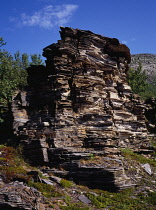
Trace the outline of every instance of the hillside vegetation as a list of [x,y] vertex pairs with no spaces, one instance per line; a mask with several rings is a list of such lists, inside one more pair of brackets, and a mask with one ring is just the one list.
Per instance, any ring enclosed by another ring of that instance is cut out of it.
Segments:
[[136,69],[138,65],[138,63],[141,63],[143,68],[143,70],[145,70],[147,74],[148,78],[148,82],[152,84],[156,84],[156,54],[134,54],[132,55],[131,56],[131,63],[130,67]]
[[[140,93],[141,92],[136,92],[138,94],[142,96],[143,99],[146,99],[152,97],[156,97],[156,55],[154,54],[133,54],[135,55],[131,55],[131,60],[130,69],[132,69],[136,71],[140,66],[141,65],[141,70],[144,76],[144,80],[146,80],[147,84],[145,89]],[[136,78],[136,81],[138,81],[138,78]],[[134,88],[131,85],[132,89]],[[134,77],[136,76],[134,73]],[[134,93],[135,91],[133,89]]]

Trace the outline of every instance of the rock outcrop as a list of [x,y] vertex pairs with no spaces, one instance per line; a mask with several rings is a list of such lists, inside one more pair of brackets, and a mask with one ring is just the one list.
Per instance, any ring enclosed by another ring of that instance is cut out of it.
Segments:
[[41,193],[34,188],[29,187],[25,186],[22,182],[16,182],[18,181],[7,184],[6,184],[1,188],[0,189],[0,208],[1,210],[5,209],[8,210],[12,209],[21,210],[32,210],[34,209],[39,210],[42,204],[43,196],[41,196]]
[[152,133],[154,133],[152,134],[156,133],[156,99],[153,97],[150,98],[145,101],[146,107],[145,114],[146,118],[148,121],[148,130]]
[[[129,49],[114,38],[110,38],[95,34],[90,31],[61,27],[61,40],[54,44],[50,45],[43,49],[43,55],[47,58],[46,63],[46,67],[42,66],[33,66],[28,69],[28,86],[25,91],[20,92],[15,96],[12,107],[14,118],[14,126],[15,132],[19,137],[24,146],[25,155],[30,159],[32,163],[41,165],[45,164],[51,168],[49,170],[59,174],[73,179],[80,183],[88,185],[91,187],[98,187],[106,189],[115,188],[122,188],[134,185],[131,181],[125,174],[124,169],[120,155],[120,148],[129,148],[137,152],[149,152],[149,143],[145,121],[143,114],[144,106],[140,101],[138,97],[133,94],[130,87],[126,81],[126,76],[131,58]],[[100,161],[94,161],[98,156]]]

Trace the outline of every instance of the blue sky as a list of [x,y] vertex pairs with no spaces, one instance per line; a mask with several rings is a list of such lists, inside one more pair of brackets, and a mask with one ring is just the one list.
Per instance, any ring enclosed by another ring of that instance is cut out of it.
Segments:
[[22,53],[27,53],[29,54],[38,53],[42,54],[42,49],[48,45],[56,42],[60,39],[59,30],[59,25],[86,30],[90,30],[101,35],[114,38],[118,38],[120,42],[125,44],[129,47],[132,54],[141,53],[151,53],[156,54],[156,0],[2,0],[0,10],[0,37],[3,37],[7,43],[5,47],[9,52],[14,53],[18,50]]

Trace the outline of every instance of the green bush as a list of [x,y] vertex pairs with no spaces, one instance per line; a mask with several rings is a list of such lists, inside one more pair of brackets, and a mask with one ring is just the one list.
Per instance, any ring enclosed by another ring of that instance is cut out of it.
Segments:
[[145,72],[145,71],[142,70],[142,65],[140,62],[139,65],[137,69],[135,69],[137,70],[130,68],[128,72],[128,83],[131,87],[133,92],[137,94],[140,94],[146,90],[148,86],[147,80],[147,76]]

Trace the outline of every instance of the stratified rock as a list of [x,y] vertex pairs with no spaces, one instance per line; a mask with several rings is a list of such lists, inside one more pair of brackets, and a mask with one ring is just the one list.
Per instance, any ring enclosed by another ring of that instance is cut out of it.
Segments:
[[39,210],[38,206],[39,206],[43,199],[40,192],[35,189],[22,185],[24,184],[16,181],[9,184],[7,184],[2,188],[0,188],[0,209],[3,210],[7,209],[26,210],[35,210],[33,209]]
[[[124,45],[119,43],[118,39],[105,37],[87,31],[65,27],[61,27],[61,40],[54,44],[47,46],[44,50],[43,55],[47,58],[46,63],[46,67],[40,66],[33,66],[28,69],[28,81],[29,87],[15,97],[12,105],[13,109],[15,131],[25,146],[25,155],[35,164],[46,164],[50,167],[55,167],[64,169],[67,173],[69,177],[72,176],[86,184],[92,185],[93,183],[104,188],[130,186],[130,180],[125,174],[120,158],[116,159],[120,152],[119,148],[130,148],[137,152],[147,152],[149,147],[149,143],[145,121],[143,114],[144,106],[137,97],[133,94],[131,89],[126,80],[126,76],[131,58],[129,49]],[[79,164],[81,159],[88,159],[93,156],[103,156],[101,165],[95,164],[91,166]],[[112,156],[108,165],[106,163],[110,154]]]
[[145,114],[146,118],[148,121],[148,130],[152,133],[154,133],[152,134],[156,133],[156,114],[155,116],[156,110],[156,99],[153,97],[150,98],[145,101],[146,107]]

